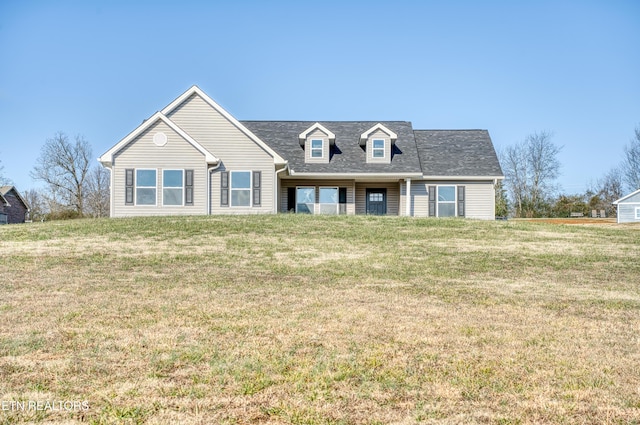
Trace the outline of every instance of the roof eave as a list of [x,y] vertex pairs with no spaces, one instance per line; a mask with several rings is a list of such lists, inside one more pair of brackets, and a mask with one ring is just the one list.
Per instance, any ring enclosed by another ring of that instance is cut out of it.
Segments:
[[245,126],[235,118],[197,86],[194,85],[180,96],[164,108],[161,112],[162,114],[167,115],[192,95],[196,94],[202,98],[206,103],[221,114],[230,122],[273,157],[275,165],[281,165],[286,164],[287,161],[276,152],[266,143],[259,138]]
[[640,189],[637,190],[611,203],[614,205],[618,205],[621,202],[625,201],[627,199],[640,193]]
[[490,175],[480,176],[458,175],[423,175],[422,178],[426,180],[468,180],[475,181],[498,180],[503,180],[505,177],[501,175]]
[[206,164],[217,164],[220,160],[207,150],[194,139],[161,112],[156,112],[153,116],[146,120],[138,127],[104,154],[97,159],[104,167],[109,168],[113,165],[113,156],[150,127],[160,120],[174,131],[205,156]]

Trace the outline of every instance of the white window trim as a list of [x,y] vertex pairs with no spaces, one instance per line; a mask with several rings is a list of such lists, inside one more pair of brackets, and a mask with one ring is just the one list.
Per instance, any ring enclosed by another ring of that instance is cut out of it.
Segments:
[[[440,213],[439,208],[441,202],[447,204],[454,203],[454,213],[453,217],[458,217],[458,193],[456,185],[446,184],[442,185],[436,185],[436,217],[440,217]],[[454,187],[454,201],[439,201],[439,191],[440,187]]]
[[[253,208],[253,172],[249,170],[234,170],[229,172],[229,208]],[[243,173],[241,172],[249,173],[249,188],[238,188],[234,189],[232,184],[233,180],[233,173]],[[233,206],[233,192],[234,190],[238,191],[243,190],[241,191],[249,190],[249,205],[245,206]]]
[[636,206],[638,207],[635,207],[635,214],[634,218],[637,220],[640,220],[640,206]]
[[320,195],[320,190],[323,189],[335,189],[338,196],[338,201],[334,204],[324,203],[320,202],[320,198],[318,203],[319,207],[319,214],[322,214],[321,209],[322,211],[322,205],[335,205],[336,209],[336,215],[339,215],[339,204],[340,206],[339,197],[339,187],[335,186],[320,186],[318,189],[318,198]]
[[[134,205],[142,207],[156,207],[158,203],[158,170],[157,168],[135,168],[134,171]],[[148,188],[146,189],[152,188],[156,190],[155,200],[154,204],[138,204],[138,200],[137,191],[138,188]],[[156,173],[155,182],[155,186],[138,186],[138,178],[137,171],[155,171]]]
[[[323,159],[324,157],[324,143],[325,143],[324,139],[318,138],[314,138],[310,139],[310,158],[313,159]],[[322,143],[321,144],[320,148],[313,148],[313,143],[314,141],[318,141]],[[314,149],[315,150],[320,150],[321,155],[319,156],[313,156]]]
[[[378,160],[379,159],[383,159],[387,156],[385,155],[386,145],[386,140],[384,139],[378,138],[374,138],[371,143],[372,151],[371,156],[372,154],[372,159]],[[375,142],[378,141],[382,141],[382,148],[375,148]],[[382,156],[375,156],[375,152],[381,150],[382,152]]]
[[298,211],[298,207],[299,203],[297,197],[298,188],[299,189],[313,189],[314,193],[314,199],[313,206],[312,215],[316,214],[315,210],[316,200],[317,191],[315,186],[296,186],[296,191],[295,208],[295,212],[297,215]]
[[[162,191],[163,189],[162,195],[163,199],[162,206],[171,208],[172,207],[183,207],[185,202],[185,192],[184,194],[185,188],[185,173],[184,169],[162,169]],[[182,174],[182,184],[179,188],[177,187],[165,187],[164,183],[164,171],[180,171]],[[181,200],[181,204],[175,205],[169,205],[165,204],[164,193],[164,189],[181,189],[181,194],[180,198]]]

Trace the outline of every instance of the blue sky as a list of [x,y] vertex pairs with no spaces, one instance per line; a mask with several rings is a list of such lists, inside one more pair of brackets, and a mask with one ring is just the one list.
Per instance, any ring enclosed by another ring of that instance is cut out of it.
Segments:
[[0,0],[0,157],[5,173],[20,190],[43,186],[29,177],[44,142],[58,131],[83,135],[91,144],[96,158],[195,83],[239,120],[407,120],[419,129],[488,129],[497,149],[520,141],[533,131],[553,131],[555,143],[563,146],[561,184],[567,193],[579,192],[622,160],[623,147],[640,123],[640,1],[490,1],[268,1],[40,1]]

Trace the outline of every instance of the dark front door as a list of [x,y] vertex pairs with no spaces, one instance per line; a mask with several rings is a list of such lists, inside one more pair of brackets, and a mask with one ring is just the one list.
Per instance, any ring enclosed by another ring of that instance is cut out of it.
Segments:
[[366,189],[366,208],[367,214],[374,215],[386,215],[386,189]]

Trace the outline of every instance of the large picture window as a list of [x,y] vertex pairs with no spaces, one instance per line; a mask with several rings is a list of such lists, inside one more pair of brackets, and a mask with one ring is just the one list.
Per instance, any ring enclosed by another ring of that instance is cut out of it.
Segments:
[[438,186],[437,191],[437,215],[440,217],[454,217],[456,214],[456,186]]
[[233,171],[230,173],[231,199],[231,207],[251,207],[251,171]]
[[163,205],[168,206],[183,206],[183,170],[163,170]]
[[157,182],[156,177],[156,169],[138,169],[136,172],[136,177],[135,181],[136,185],[136,205],[156,205],[156,186]]
[[296,190],[296,213],[314,214],[315,196],[315,187],[297,187]]
[[339,192],[337,187],[322,187],[319,190],[320,214],[338,214]]

